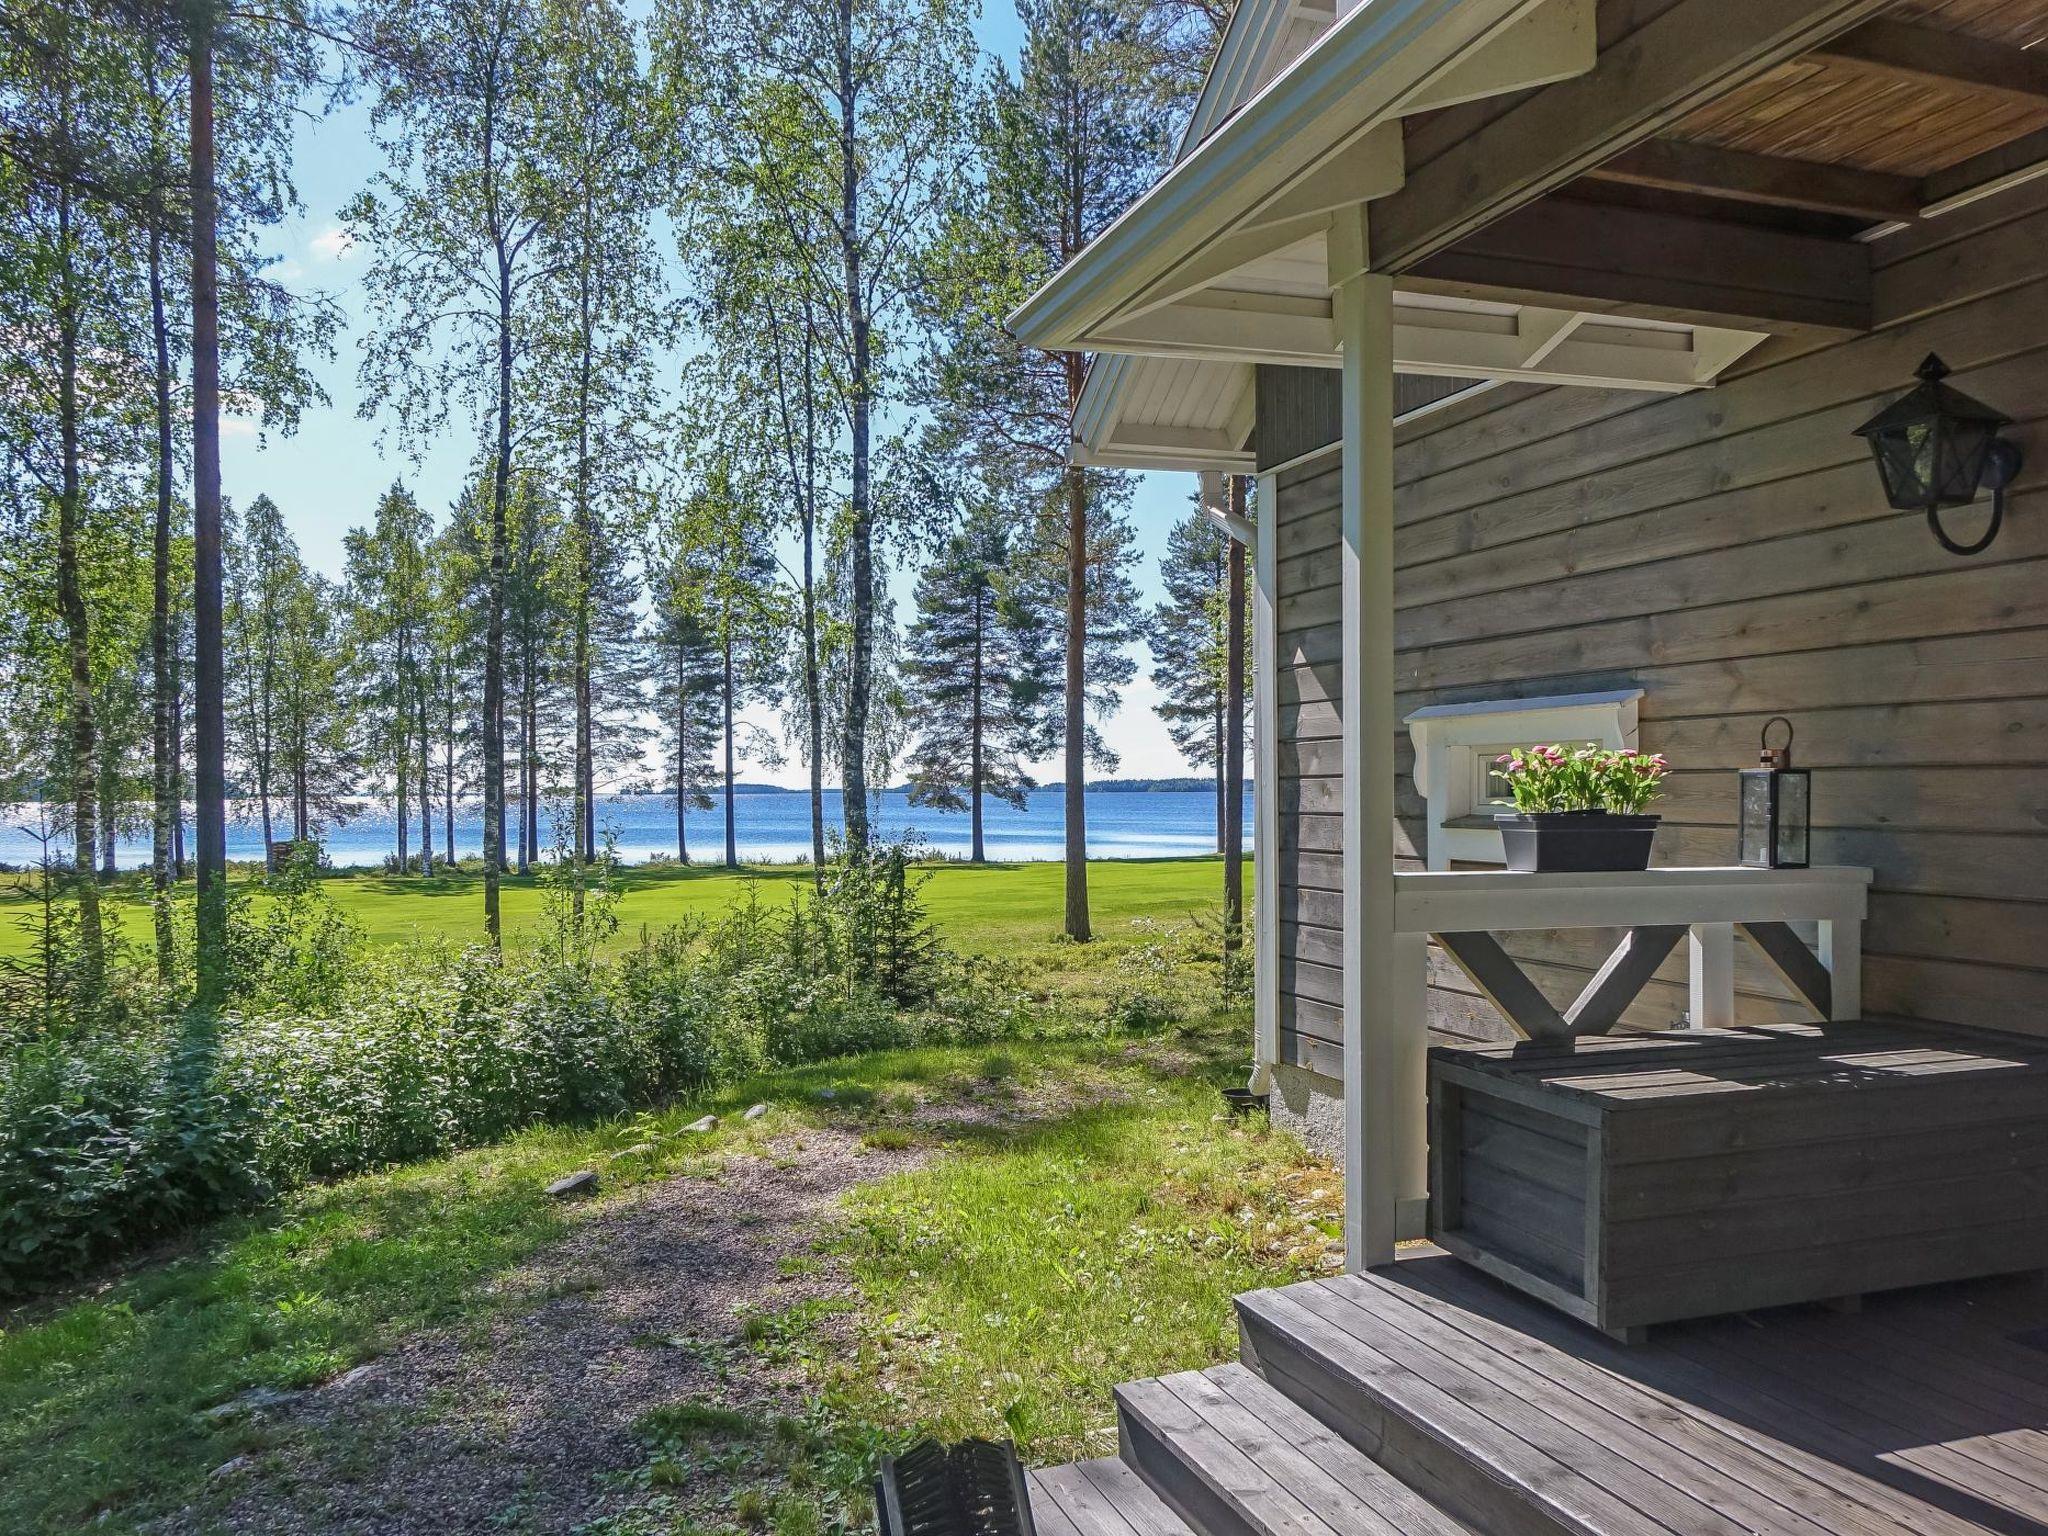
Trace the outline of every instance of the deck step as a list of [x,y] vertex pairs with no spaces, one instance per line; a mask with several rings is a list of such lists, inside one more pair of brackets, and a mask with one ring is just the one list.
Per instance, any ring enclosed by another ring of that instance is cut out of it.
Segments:
[[1490,1382],[1467,1379],[1456,1365],[1370,1318],[1355,1316],[1336,1292],[1311,1284],[1237,1297],[1244,1356],[1271,1385],[1342,1434],[1359,1450],[1440,1508],[1453,1512],[1477,1531],[1525,1536],[1667,1536],[1670,1530],[1608,1492],[1578,1464],[1578,1452],[1611,1457],[1603,1448],[1547,1444],[1539,1426],[1523,1424],[1528,1440],[1498,1420],[1518,1418],[1512,1397]]
[[[1727,1421],[1690,1398],[1670,1396],[1629,1373],[1643,1358],[1511,1296],[1502,1304],[1511,1316],[1529,1315],[1522,1331],[1491,1315],[1483,1299],[1468,1310],[1457,1289],[1486,1286],[1482,1276],[1426,1270],[1421,1262],[1404,1277],[1346,1276],[1238,1298],[1244,1353],[1270,1382],[1413,1487],[1481,1532],[1534,1536],[1823,1536],[1999,1530],[1910,1498],[1887,1477],[1855,1476],[1747,1426],[1743,1403]],[[1622,1370],[1595,1364],[1610,1357]]]
[[1109,1458],[1031,1470],[1027,1475],[1033,1522],[1038,1536],[1197,1536],[1128,1465],[1117,1459]]
[[1469,1528],[1445,1514],[1243,1365],[1230,1365],[1123,1385],[1116,1392],[1123,1457],[1187,1523],[1205,1536],[1470,1536]]

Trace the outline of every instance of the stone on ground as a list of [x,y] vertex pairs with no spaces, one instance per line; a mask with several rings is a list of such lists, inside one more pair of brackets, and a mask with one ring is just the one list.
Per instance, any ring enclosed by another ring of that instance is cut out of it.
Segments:
[[701,1134],[711,1132],[718,1124],[718,1116],[708,1114],[684,1127],[685,1132]]
[[769,1110],[769,1106],[764,1103],[757,1103],[745,1111],[743,1118],[747,1121],[755,1121],[765,1116]]
[[596,1193],[600,1182],[599,1175],[593,1170],[585,1169],[571,1174],[548,1185],[546,1189],[547,1194],[557,1199],[574,1198]]

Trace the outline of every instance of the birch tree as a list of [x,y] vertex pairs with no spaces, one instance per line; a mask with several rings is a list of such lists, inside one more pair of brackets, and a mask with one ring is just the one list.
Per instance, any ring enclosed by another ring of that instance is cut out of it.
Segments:
[[533,383],[528,374],[548,274],[543,253],[561,214],[561,192],[546,158],[544,26],[534,0],[371,0],[356,19],[376,91],[371,124],[388,165],[348,211],[347,228],[371,249],[364,282],[373,329],[364,342],[365,410],[391,409],[404,437],[417,446],[433,440],[458,408],[489,442],[484,534],[481,718],[485,928],[493,946],[501,941],[500,883],[505,861],[505,595],[515,453],[524,446]]
[[978,132],[985,175],[968,207],[953,221],[930,292],[932,322],[946,331],[945,359],[933,376],[932,395],[943,438],[990,467],[991,478],[1032,485],[1053,520],[1043,545],[1058,552],[1065,623],[1061,728],[1065,791],[1065,932],[1076,941],[1089,938],[1085,783],[1091,760],[1091,697],[1120,665],[1097,652],[1128,632],[1126,617],[1090,603],[1113,600],[1129,584],[1125,567],[1100,564],[1129,559],[1130,539],[1118,516],[1118,476],[1069,464],[1070,422],[1086,374],[1084,356],[1022,348],[1001,328],[1005,314],[1071,258],[1152,181],[1167,155],[1167,124],[1146,84],[1143,11],[1127,0],[1025,0],[1017,7],[1026,38],[1016,73],[999,72],[979,113]]
[[649,218],[656,204],[652,96],[636,55],[636,31],[617,0],[545,0],[542,9],[548,79],[540,123],[560,185],[562,215],[545,242],[552,277],[546,287],[541,352],[547,372],[548,407],[569,508],[564,571],[570,630],[569,680],[573,698],[574,853],[584,863],[597,857],[596,808],[599,768],[635,761],[640,741],[633,594],[624,566],[642,479],[660,429],[655,361],[674,327]]
[[880,596],[875,426],[877,411],[897,396],[919,359],[912,305],[926,249],[962,184],[964,108],[975,65],[970,10],[953,0],[800,0],[770,9],[739,0],[667,0],[659,22],[672,97],[692,150],[692,184],[741,201],[786,236],[800,291],[814,303],[834,402],[845,436],[847,475],[841,542],[847,610],[837,740],[847,846],[861,856],[870,844],[868,777]]

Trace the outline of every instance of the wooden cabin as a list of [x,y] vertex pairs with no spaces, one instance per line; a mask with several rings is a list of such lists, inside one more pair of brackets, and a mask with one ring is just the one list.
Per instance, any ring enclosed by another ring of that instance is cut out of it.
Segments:
[[[1124,1389],[1121,1459],[1034,1474],[1041,1528],[1082,1533],[1628,1533],[2048,1531],[2048,1303],[2030,1274],[2048,1265],[2048,227],[2048,0],[1259,0],[1241,0],[1172,170],[1012,318],[1026,343],[1095,354],[1073,429],[1079,463],[1255,475],[1257,1089],[1347,1168],[1347,1276],[1243,1299],[1244,1365]],[[1554,739],[1662,752],[1672,763],[1651,870],[1618,876],[1502,873],[1497,753]],[[1993,502],[1896,510],[1857,427],[1908,390],[1929,353],[1998,414],[2019,462],[1986,547]],[[1737,866],[1737,776],[1780,716],[1812,781],[1810,868]]]

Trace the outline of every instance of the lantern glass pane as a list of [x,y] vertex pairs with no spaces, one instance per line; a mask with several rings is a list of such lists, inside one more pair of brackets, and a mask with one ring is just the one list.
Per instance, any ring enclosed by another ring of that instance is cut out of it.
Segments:
[[1904,425],[1876,436],[1873,440],[1877,462],[1890,504],[1897,509],[1923,509],[1929,504],[1937,479],[1942,437],[1935,422],[1925,421]]
[[1776,773],[1776,837],[1773,864],[1777,867],[1804,868],[1810,861],[1810,777],[1807,771],[1794,769]]
[[1983,424],[1971,422],[1954,422],[1944,434],[1936,493],[1939,500],[1946,504],[1960,505],[1975,499],[1992,433]]
[[1771,773],[1767,770],[1744,770],[1740,775],[1739,828],[1739,863],[1753,867],[1770,867],[1773,847],[1771,823]]

